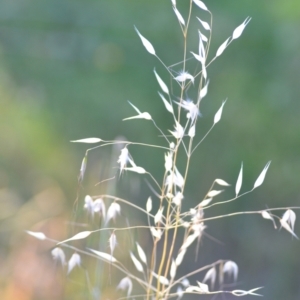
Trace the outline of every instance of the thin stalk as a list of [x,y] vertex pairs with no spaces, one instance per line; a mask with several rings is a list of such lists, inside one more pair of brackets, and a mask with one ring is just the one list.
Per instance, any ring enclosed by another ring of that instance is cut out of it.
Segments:
[[[170,216],[171,205],[171,201],[169,201],[166,216],[166,222],[167,226],[165,231],[163,251],[160,265],[158,273],[158,276],[160,276],[165,262],[168,240],[168,236],[169,228],[168,224]],[[184,43],[183,66],[183,73],[186,69],[186,64],[187,42],[187,38],[188,28],[191,16],[192,8],[192,0],[190,0],[188,19],[187,24],[183,33]],[[167,274],[169,270],[170,264],[170,257],[172,257],[173,252],[177,234],[177,229],[175,229],[167,262],[164,273]],[[175,153],[173,161],[173,170],[172,174],[174,174],[179,146],[179,142],[182,142],[177,140],[177,144]],[[181,86],[180,103],[183,101],[183,96],[185,88],[185,82],[183,82]],[[178,123],[180,123],[181,109],[181,105],[178,105]],[[178,207],[176,215],[176,223],[178,222],[179,218],[180,211],[180,207]],[[157,285],[157,290],[160,291],[160,284],[159,279]],[[163,288],[164,290],[164,285]]]

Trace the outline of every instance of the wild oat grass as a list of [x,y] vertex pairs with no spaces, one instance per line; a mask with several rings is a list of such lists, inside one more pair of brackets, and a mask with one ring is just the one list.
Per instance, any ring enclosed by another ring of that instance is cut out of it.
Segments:
[[[260,186],[264,180],[271,161],[266,163],[251,190],[241,193],[243,178],[243,163],[241,167],[234,188],[234,198],[221,200],[223,189],[233,189],[224,179],[215,179],[201,201],[187,211],[183,210],[182,201],[188,202],[185,189],[189,171],[196,162],[192,162],[192,157],[212,130],[221,120],[226,101],[224,99],[211,122],[211,127],[204,136],[197,136],[197,124],[201,122],[199,106],[209,91],[209,84],[207,68],[213,62],[226,50],[230,44],[241,36],[251,19],[247,17],[217,49],[210,51],[212,35],[212,14],[204,3],[198,0],[191,0],[187,17],[183,16],[176,7],[176,1],[172,0],[172,8],[181,30],[183,39],[183,52],[182,61],[167,67],[163,60],[156,52],[151,42],[135,27],[136,32],[146,51],[151,55],[155,56],[165,69],[172,81],[172,86],[166,85],[170,78],[164,78],[154,69],[154,75],[157,81],[159,90],[158,101],[162,101],[166,113],[172,116],[174,124],[173,128],[159,128],[154,119],[148,112],[142,111],[129,101],[133,112],[133,116],[126,116],[122,121],[133,122],[152,122],[163,141],[161,145],[115,140],[106,141],[99,138],[88,138],[72,141],[78,143],[97,144],[87,150],[81,165],[78,181],[81,187],[85,175],[88,157],[91,151],[105,147],[122,146],[117,161],[118,167],[117,174],[106,180],[118,183],[130,172],[136,173],[140,176],[147,178],[150,188],[143,192],[149,194],[148,199],[140,201],[140,207],[130,201],[113,195],[86,196],[84,200],[79,198],[74,205],[76,215],[78,208],[84,209],[95,229],[86,231],[80,231],[68,239],[60,242],[52,240],[42,233],[27,231],[33,236],[41,240],[49,240],[55,244],[52,251],[53,259],[61,264],[68,276],[77,266],[85,271],[88,297],[94,299],[104,299],[104,292],[107,287],[115,291],[115,299],[159,299],[182,298],[189,294],[204,295],[211,295],[227,293],[236,296],[259,295],[261,287],[255,287],[248,290],[224,289],[224,277],[230,278],[233,283],[237,281],[239,269],[234,261],[220,259],[211,264],[200,267],[184,275],[178,275],[178,267],[185,263],[187,249],[193,248],[197,251],[201,238],[205,232],[207,223],[217,219],[246,214],[258,214],[271,221],[276,229],[279,225],[295,237],[294,226],[296,215],[290,208],[278,208],[254,211],[244,211],[205,218],[206,211],[217,205],[224,205],[237,200]],[[165,162],[163,168],[162,180],[157,179],[141,165],[137,165],[129,151],[134,147],[151,147],[160,149]],[[122,213],[125,205],[145,215],[146,223],[141,225],[131,225],[126,216]],[[199,42],[198,50],[187,48],[187,39],[191,20],[195,21],[199,26],[198,36]],[[136,232],[141,232],[140,237],[147,232],[151,238],[147,245],[147,252],[141,245]],[[179,158],[185,160],[185,167],[180,169],[177,165]],[[87,262],[87,257],[96,262],[94,270]],[[282,217],[273,213],[278,210],[284,211]],[[197,15],[196,21],[191,19],[193,9]],[[192,282],[190,278],[197,274],[198,281]],[[197,95],[193,100],[186,96],[193,93]],[[115,278],[122,278],[117,284]],[[187,68],[187,63],[195,68]],[[179,93],[173,94],[176,89]]]

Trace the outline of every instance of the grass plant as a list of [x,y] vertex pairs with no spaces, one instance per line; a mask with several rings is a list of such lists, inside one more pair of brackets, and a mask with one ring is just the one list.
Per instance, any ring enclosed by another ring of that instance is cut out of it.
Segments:
[[[213,181],[210,188],[196,206],[184,211],[182,201],[190,201],[185,198],[189,171],[193,166],[192,157],[212,130],[221,120],[226,101],[224,99],[213,117],[211,127],[204,136],[197,136],[197,125],[201,121],[200,104],[207,94],[209,89],[208,68],[229,46],[233,42],[241,36],[251,19],[247,17],[219,47],[215,52],[210,49],[212,36],[213,20],[212,13],[201,0],[190,0],[188,14],[183,17],[176,5],[176,0],[172,0],[171,5],[182,33],[183,43],[182,61],[169,66],[165,64],[163,59],[159,56],[151,42],[135,27],[136,32],[146,51],[157,58],[169,75],[172,85],[167,85],[168,78],[163,78],[154,68],[154,74],[159,88],[158,101],[162,101],[166,114],[171,114],[173,121],[173,128],[160,128],[149,113],[142,111],[129,101],[134,114],[123,119],[127,122],[152,122],[163,141],[160,145],[148,144],[123,140],[103,140],[99,138],[88,138],[72,141],[78,143],[95,144],[87,150],[82,162],[78,179],[79,187],[83,184],[89,153],[94,150],[117,145],[121,147],[117,162],[118,166],[117,175],[108,178],[108,182],[114,180],[118,184],[129,173],[135,173],[147,179],[150,189],[143,192],[149,194],[148,199],[140,201],[141,207],[128,200],[109,194],[91,196],[86,195],[84,200],[78,197],[74,211],[75,216],[79,209],[84,209],[94,229],[74,232],[71,237],[63,241],[54,241],[40,232],[27,232],[40,240],[48,240],[54,243],[52,251],[53,258],[65,268],[66,274],[70,274],[77,266],[85,271],[87,292],[90,299],[104,299],[108,298],[127,299],[179,299],[194,294],[201,298],[205,295],[211,295],[211,299],[219,294],[230,294],[236,296],[259,296],[261,287],[256,287],[245,290],[224,287],[224,278],[229,277],[233,284],[237,281],[239,269],[234,261],[221,259],[191,271],[187,274],[181,275],[178,270],[185,260],[189,249],[194,248],[196,255],[202,237],[206,230],[206,224],[217,219],[247,214],[258,214],[274,223],[274,229],[282,227],[297,239],[294,229],[296,215],[291,208],[273,208],[255,211],[243,211],[206,217],[206,211],[216,206],[224,205],[237,200],[260,186],[263,182],[271,162],[266,163],[253,185],[251,190],[241,193],[243,181],[243,163],[241,165],[234,188],[234,196],[229,199],[219,200],[224,189],[233,189],[225,180],[218,178]],[[129,152],[134,147],[151,147],[160,149],[164,160],[162,180],[155,177],[141,165],[137,165]],[[125,205],[144,215],[146,223],[131,225],[126,216],[122,212]],[[199,24],[198,36],[199,42],[197,50],[188,48],[188,37],[190,25],[193,20]],[[150,234],[146,252],[138,239],[136,232],[142,232],[139,236]],[[116,292],[113,297],[104,296],[107,285]],[[94,271],[90,271],[94,265],[84,266],[83,260],[97,261]],[[179,158],[185,161],[185,167],[180,169],[177,162]],[[192,19],[192,9],[198,15],[196,21]],[[192,282],[190,278],[197,274],[198,281]],[[192,94],[196,95],[193,100],[186,97]],[[279,217],[278,211],[284,212]],[[120,278],[117,284],[115,278]]]

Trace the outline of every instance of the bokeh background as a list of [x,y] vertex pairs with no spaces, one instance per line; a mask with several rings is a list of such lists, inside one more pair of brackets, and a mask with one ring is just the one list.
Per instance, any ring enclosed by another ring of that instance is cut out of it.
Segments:
[[[164,143],[150,123],[140,121],[124,123],[122,119],[132,115],[133,111],[127,100],[151,114],[161,128],[171,129],[173,125],[157,94],[158,86],[153,73],[153,67],[168,82],[168,75],[157,60],[146,52],[134,30],[134,25],[152,42],[158,54],[168,66],[182,59],[182,41],[179,27],[169,1],[113,0],[71,0],[1,0],[0,5],[0,265],[0,299],[88,299],[78,293],[78,278],[73,281],[59,273],[51,260],[51,244],[38,241],[25,234],[24,230],[43,231],[50,237],[60,240],[70,235],[68,222],[71,218],[73,205],[78,193],[77,176],[87,145],[70,144],[70,140],[94,136],[104,139],[126,138],[130,140],[151,143]],[[263,186],[234,203],[211,210],[207,215],[214,215],[237,211],[262,209],[272,207],[300,206],[300,137],[299,132],[300,116],[300,2],[295,0],[237,1],[208,1],[207,4],[214,16],[213,37],[211,58],[218,47],[247,16],[253,17],[241,38],[234,42],[208,70],[210,81],[209,92],[201,105],[202,116],[198,124],[198,134],[203,135],[212,123],[213,116],[224,99],[228,98],[222,120],[195,154],[190,173],[184,204],[186,209],[200,202],[214,178],[222,178],[234,185],[242,160],[244,164],[244,182],[242,190],[251,189],[254,182],[268,160],[273,160]],[[264,299],[300,299],[300,277],[299,242],[283,230],[274,230],[272,223],[257,216],[241,216],[208,223],[207,231],[215,240],[204,236],[197,264],[202,265],[221,258],[234,260],[240,267],[239,288],[263,287]],[[78,198],[81,207],[85,194],[97,195],[113,187],[94,184],[112,175],[108,169],[116,166],[117,156],[111,156],[111,148],[92,152],[87,168],[87,174]],[[144,181],[133,175],[126,175],[114,183],[121,186],[117,192],[143,205],[151,193]],[[163,153],[159,151],[130,147],[134,160],[160,178],[163,167]],[[194,9],[189,44],[190,50],[196,51],[198,40],[196,29],[200,26],[194,16],[209,20],[204,12]],[[178,0],[178,9],[186,16],[188,1]],[[182,274],[195,266],[192,251],[191,259],[181,269]],[[232,187],[226,195],[230,197],[234,192]],[[296,224],[296,233],[300,236],[300,227]],[[215,299],[231,299],[227,295]]]

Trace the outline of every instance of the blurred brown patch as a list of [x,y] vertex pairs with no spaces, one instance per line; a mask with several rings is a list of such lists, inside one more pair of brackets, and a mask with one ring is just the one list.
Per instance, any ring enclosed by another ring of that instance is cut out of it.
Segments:
[[[5,221],[1,228],[8,241],[7,245],[7,249],[3,250],[1,254],[6,252],[8,256],[2,255],[0,257],[2,269],[1,274],[1,280],[0,299],[8,300],[15,299],[21,300],[34,299],[64,299],[64,294],[65,272],[62,266],[53,261],[51,251],[55,245],[55,242],[45,241],[40,241],[33,237],[26,234],[25,230],[39,232],[43,232],[48,237],[55,240],[63,240],[67,235],[68,228],[66,224],[67,215],[64,195],[58,186],[55,185],[46,189],[39,193],[30,200],[21,206],[13,217]],[[6,193],[8,196],[12,193]]]

